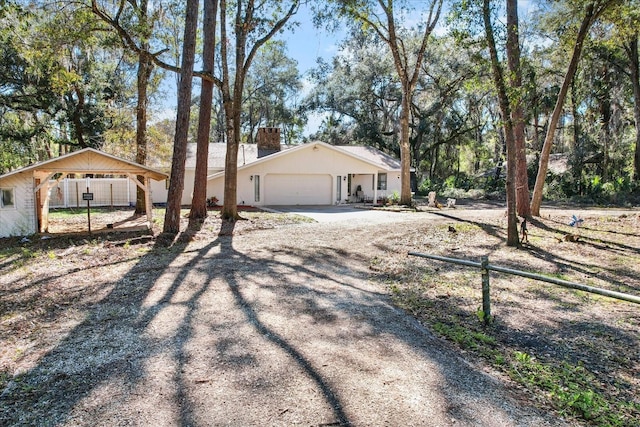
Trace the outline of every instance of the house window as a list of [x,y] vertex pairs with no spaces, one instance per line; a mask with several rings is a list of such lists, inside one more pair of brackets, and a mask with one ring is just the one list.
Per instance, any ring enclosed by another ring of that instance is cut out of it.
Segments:
[[12,188],[0,188],[0,208],[15,208],[14,199],[14,189]]
[[255,175],[253,176],[254,188],[254,198],[255,202],[259,202],[260,200],[260,177],[259,175]]
[[387,174],[385,173],[379,173],[378,176],[378,181],[377,190],[386,190],[387,188]]

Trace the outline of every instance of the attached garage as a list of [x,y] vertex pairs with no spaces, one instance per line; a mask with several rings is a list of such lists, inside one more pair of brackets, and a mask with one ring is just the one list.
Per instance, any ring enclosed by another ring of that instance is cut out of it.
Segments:
[[264,177],[265,181],[264,185],[265,205],[328,205],[332,204],[332,176],[327,174],[268,174]]
[[[239,155],[239,163],[237,171],[237,188],[236,197],[237,203],[258,206],[307,205],[328,205],[377,199],[400,191],[400,162],[371,147],[351,146],[334,146],[318,141],[290,147],[281,151],[275,150],[269,154],[257,157],[249,162],[249,156]],[[216,197],[221,204],[223,200],[225,179],[224,171],[208,176],[207,197]],[[238,152],[247,154],[253,151],[243,149]],[[256,151],[261,152],[259,143]]]

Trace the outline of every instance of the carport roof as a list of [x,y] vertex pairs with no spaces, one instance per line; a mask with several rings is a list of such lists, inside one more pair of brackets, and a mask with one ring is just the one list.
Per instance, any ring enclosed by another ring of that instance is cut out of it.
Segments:
[[168,178],[167,174],[147,167],[100,151],[92,148],[86,148],[81,150],[48,160],[30,165],[16,170],[0,176],[0,180],[7,177],[20,173],[31,171],[35,172],[54,173],[101,174],[115,175],[122,174],[126,174],[143,175],[155,180],[162,180]]

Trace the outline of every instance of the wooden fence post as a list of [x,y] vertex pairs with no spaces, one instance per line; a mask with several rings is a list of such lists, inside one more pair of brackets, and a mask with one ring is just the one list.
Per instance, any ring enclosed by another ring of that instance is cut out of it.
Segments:
[[488,257],[484,255],[481,259],[482,288],[482,301],[483,319],[486,325],[490,324],[492,320],[491,318],[490,297],[490,286],[488,264]]

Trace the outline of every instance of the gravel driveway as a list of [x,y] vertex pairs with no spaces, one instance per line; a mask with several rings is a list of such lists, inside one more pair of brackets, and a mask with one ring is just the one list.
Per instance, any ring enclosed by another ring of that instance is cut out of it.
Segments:
[[[380,253],[384,242],[376,237],[377,227],[391,227],[395,224],[379,224],[376,228],[359,221],[343,221],[338,224],[316,223],[295,225],[194,241],[179,251],[154,251],[134,261],[88,270],[67,272],[65,279],[101,283],[102,275],[119,274],[121,279],[114,283],[107,282],[100,288],[99,304],[78,315],[75,326],[23,377],[20,388],[32,383],[47,386],[4,411],[4,420],[14,424],[50,425],[227,426],[452,426],[530,426],[563,425],[516,399],[500,382],[460,359],[443,340],[437,339],[410,317],[392,307],[381,283],[369,280],[369,261]],[[406,226],[435,218],[433,214],[400,214]]]
[[312,219],[320,223],[354,222],[371,224],[375,223],[398,222],[410,217],[397,212],[369,209],[363,206],[345,205],[339,205],[337,206],[279,206],[266,208],[272,212],[278,212],[301,215]]

